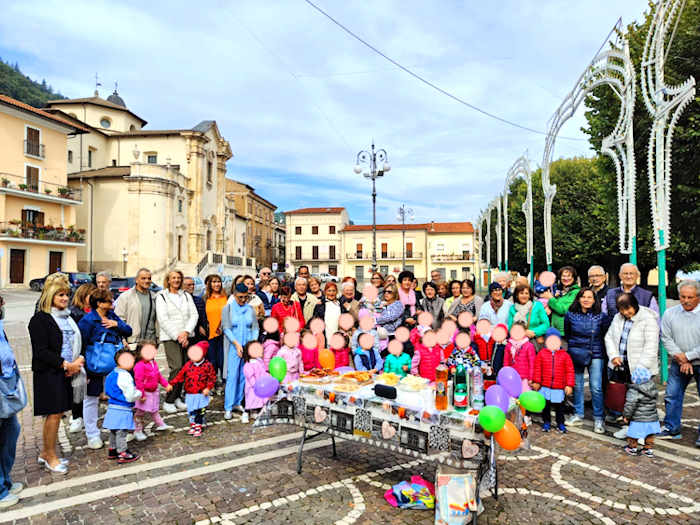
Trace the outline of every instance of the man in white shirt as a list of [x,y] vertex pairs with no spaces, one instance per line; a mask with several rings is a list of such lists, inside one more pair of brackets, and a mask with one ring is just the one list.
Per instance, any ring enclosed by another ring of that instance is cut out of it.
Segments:
[[497,282],[492,282],[489,286],[488,302],[484,303],[479,314],[479,319],[486,319],[490,321],[493,326],[500,324],[507,324],[508,316],[512,303],[510,300],[504,299],[503,295],[504,291],[502,286]]

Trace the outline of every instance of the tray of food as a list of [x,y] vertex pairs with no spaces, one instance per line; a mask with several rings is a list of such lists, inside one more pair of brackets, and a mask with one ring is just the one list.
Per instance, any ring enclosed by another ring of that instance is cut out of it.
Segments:
[[401,378],[399,375],[392,373],[383,373],[376,377],[376,382],[390,386],[396,386],[399,382]]
[[408,375],[401,379],[397,386],[398,389],[406,391],[417,392],[423,390],[428,385],[429,381],[428,379],[421,377],[412,375]]
[[344,374],[337,378],[335,382],[337,386],[337,384],[351,384],[360,386],[370,384],[373,382],[372,375],[370,372],[364,371],[352,371]]
[[339,376],[338,372],[334,370],[321,369],[317,368],[314,368],[300,375],[299,380],[302,383],[321,384],[328,383]]

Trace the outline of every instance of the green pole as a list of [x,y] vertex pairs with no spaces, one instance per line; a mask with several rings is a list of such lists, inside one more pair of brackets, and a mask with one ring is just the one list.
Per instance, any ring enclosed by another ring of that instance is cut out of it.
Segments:
[[530,259],[530,287],[534,289],[534,254]]
[[547,264],[547,270],[551,272],[552,270],[552,266],[551,264]]
[[[666,308],[666,256],[665,249],[657,251],[658,281],[658,299],[660,316],[663,316]],[[661,378],[664,385],[667,381],[668,375],[668,355],[662,343],[659,346],[661,366]],[[662,246],[664,243],[664,231],[659,229],[659,241]]]
[[508,266],[508,262],[506,259],[505,264],[505,271],[508,272],[509,270]]
[[632,248],[629,259],[629,262],[635,265],[636,267],[637,263],[637,251],[636,236],[633,236],[632,241]]

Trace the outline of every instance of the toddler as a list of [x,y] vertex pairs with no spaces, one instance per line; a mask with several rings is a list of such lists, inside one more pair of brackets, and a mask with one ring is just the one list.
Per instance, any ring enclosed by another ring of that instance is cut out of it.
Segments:
[[136,349],[137,355],[137,361],[134,367],[134,380],[136,388],[142,392],[142,396],[135,401],[135,412],[134,416],[135,426],[134,438],[140,442],[148,438],[143,431],[144,417],[148,413],[156,426],[156,430],[162,431],[173,428],[164,422],[159,413],[160,398],[158,388],[159,383],[169,393],[173,388],[162,375],[155,360],[157,349],[154,341],[143,341],[138,344]]
[[318,358],[319,351],[318,350],[318,343],[316,338],[309,329],[303,329],[301,332],[301,343],[299,346],[301,353],[305,372],[314,368],[322,368]]
[[134,368],[134,357],[128,349],[122,348],[116,352],[115,357],[116,367],[107,376],[105,380],[105,393],[109,397],[108,406],[103,423],[103,428],[110,431],[108,456],[108,460],[116,460],[120,464],[131,462],[136,460],[140,457],[128,450],[126,440],[128,431],[134,430],[134,417],[133,412],[134,402],[142,396],[142,392],[136,388],[130,371]]
[[504,366],[513,367],[519,374],[522,380],[522,390],[527,391],[531,389],[530,384],[533,378],[534,364],[536,356],[536,351],[534,346],[526,335],[526,324],[518,320],[511,326],[510,337],[505,347]]
[[396,374],[404,378],[410,371],[411,367],[411,357],[407,354],[403,352],[403,343],[394,339],[388,344],[388,354],[384,363],[384,372]]
[[204,409],[209,405],[211,392],[215,386],[216,374],[213,366],[205,357],[209,344],[204,340],[188,348],[187,354],[189,359],[177,374],[170,382],[171,385],[183,383],[186,394],[185,401],[190,419],[190,427],[188,434],[194,437],[200,437],[205,423]]
[[378,349],[376,342],[376,330],[374,334],[366,332],[359,335],[357,340],[358,346],[354,348],[354,361],[356,370],[360,371],[379,370],[383,370],[383,360]]
[[478,367],[480,364],[477,345],[471,339],[467,332],[460,332],[457,336],[453,350],[446,360],[447,365],[453,375],[457,367],[460,365],[466,368]]
[[431,381],[435,381],[436,377],[436,369],[444,360],[443,348],[437,342],[437,336],[433,330],[429,329],[423,336],[420,342],[414,345],[414,352],[411,364],[411,374],[423,377]]
[[544,432],[549,432],[551,427],[551,407],[555,408],[557,428],[563,435],[567,432],[564,422],[564,409],[563,402],[566,395],[571,395],[575,381],[574,367],[570,356],[567,351],[561,348],[561,341],[560,332],[555,328],[549,328],[545,335],[545,346],[537,355],[534,362],[533,379],[533,389],[540,391],[545,398],[546,402],[542,415]]
[[[640,365],[633,370],[631,375],[632,383],[628,386],[623,413],[624,422],[630,424],[627,433],[628,444],[623,448],[628,455],[637,455],[642,454],[648,457],[654,457],[653,451],[654,435],[661,432],[656,406],[657,396],[658,396],[657,387],[652,378],[651,372],[646,368]],[[638,447],[638,439],[645,439],[641,452]]]
[[288,384],[299,379],[299,375],[304,369],[304,365],[301,351],[299,348],[299,336],[296,332],[285,333],[283,340],[283,345],[278,352],[277,356],[282,358],[286,361],[287,369],[283,383]]
[[245,378],[245,410],[241,417],[241,423],[247,424],[249,421],[248,411],[256,417],[259,410],[264,406],[266,399],[258,397],[254,390],[257,380],[268,372],[263,359],[263,347],[258,343],[253,341],[246,344],[243,350],[243,354],[242,358],[244,362],[243,371]]
[[349,339],[347,335],[340,331],[333,333],[330,343],[330,348],[335,357],[335,368],[345,367],[350,366],[350,356]]

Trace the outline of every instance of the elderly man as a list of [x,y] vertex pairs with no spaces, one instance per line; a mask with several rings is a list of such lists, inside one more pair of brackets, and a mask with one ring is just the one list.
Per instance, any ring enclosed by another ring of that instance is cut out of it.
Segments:
[[155,292],[151,291],[152,278],[150,270],[146,268],[140,268],[136,274],[134,287],[121,294],[114,308],[115,313],[127,324],[132,327],[132,335],[127,338],[130,349],[135,350],[138,342],[143,340],[156,341],[157,337],[155,325],[156,319]]
[[430,274],[431,278],[431,282],[437,285],[444,280],[440,271],[436,269],[432,269]]
[[97,288],[103,290],[110,290],[110,287],[112,279],[110,273],[106,271],[102,271],[98,273],[97,272],[95,280]]
[[489,286],[489,290],[488,301],[483,304],[479,313],[479,319],[488,319],[494,327],[497,324],[507,324],[508,317],[512,301],[504,299],[503,293],[503,289],[500,283],[496,282],[492,282]]
[[[665,415],[662,432],[657,436],[661,439],[681,439],[681,416],[685,391],[690,381],[694,379],[700,396],[700,282],[693,280],[684,280],[678,286],[680,304],[665,311],[662,320],[662,333],[661,338],[665,348],[672,359],[669,367],[668,382],[665,394]],[[695,442],[696,447],[700,447],[700,425],[698,431],[698,436]]]
[[295,291],[291,298],[292,302],[296,301],[300,303],[305,322],[307,325],[313,316],[314,310],[319,301],[317,297],[307,294],[308,282],[304,277],[298,277],[295,281]]
[[206,312],[206,306],[204,301],[201,297],[194,295],[195,287],[195,280],[191,277],[185,277],[183,281],[183,290],[191,295],[198,314],[198,320],[191,344],[208,339],[208,324]]
[[651,309],[658,315],[660,315],[658,303],[651,292],[636,285],[640,275],[637,266],[631,263],[625,263],[620,268],[619,274],[621,286],[613,289],[608,290],[604,300],[601,305],[601,310],[612,318],[617,314],[616,299],[622,293],[630,293],[634,295],[640,305]]
[[268,267],[262,267],[259,273],[256,285],[256,292],[260,291],[268,285],[272,275],[271,269]]
[[588,270],[588,279],[589,285],[594,291],[596,300],[600,305],[604,302],[609,289],[607,282],[607,274],[603,267],[598,265],[593,265]]

